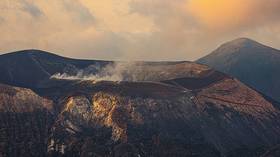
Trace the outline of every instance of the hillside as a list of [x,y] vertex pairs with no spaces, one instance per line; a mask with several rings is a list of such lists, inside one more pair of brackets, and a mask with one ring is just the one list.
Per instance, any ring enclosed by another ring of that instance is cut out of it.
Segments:
[[208,55],[202,58],[197,61],[199,63],[204,64],[237,78],[241,81],[270,97],[280,102],[280,51],[270,47],[264,45],[250,39],[244,38],[234,40],[224,44]]
[[30,90],[28,89],[21,88],[9,86],[0,83],[0,156],[7,156],[12,157],[21,156],[25,157],[30,156],[47,156],[47,140],[50,133],[50,129],[55,119],[53,102],[51,100],[45,99],[39,96]]

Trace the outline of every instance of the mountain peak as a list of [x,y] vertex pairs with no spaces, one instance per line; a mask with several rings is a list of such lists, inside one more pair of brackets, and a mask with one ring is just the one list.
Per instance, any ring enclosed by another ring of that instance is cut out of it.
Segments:
[[262,47],[263,45],[259,43],[258,42],[248,38],[239,38],[234,40],[233,40],[226,43],[220,46],[218,49],[231,48],[247,48],[258,47]]
[[[241,59],[245,59],[259,58],[266,57],[270,60],[271,56],[275,57],[280,58],[280,55],[279,50],[273,48],[260,43],[251,39],[247,38],[239,38],[225,43],[220,46],[215,50],[211,53],[204,57],[199,59],[198,62],[204,64],[209,65],[209,62],[216,64],[222,60],[225,61],[225,60],[230,61]],[[236,58],[239,57],[241,58]]]
[[238,38],[231,41],[232,42],[245,43],[249,42],[250,43],[258,43],[256,41],[249,38],[243,37],[239,38]]
[[7,53],[2,55],[14,55],[18,54],[25,55],[54,55],[58,56],[57,55],[46,51],[35,49],[25,49],[27,50],[23,50]]

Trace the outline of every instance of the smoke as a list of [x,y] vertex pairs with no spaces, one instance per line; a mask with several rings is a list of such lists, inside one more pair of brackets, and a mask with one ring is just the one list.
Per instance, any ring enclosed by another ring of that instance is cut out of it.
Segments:
[[120,81],[137,82],[148,82],[153,81],[157,82],[167,80],[171,80],[176,78],[191,77],[195,76],[201,72],[201,67],[195,65],[197,64],[192,64],[184,62],[144,62],[136,61],[134,62],[113,62],[107,65],[97,64],[91,65],[83,69],[79,69],[72,65],[69,65],[65,68],[63,73],[58,73],[51,76],[51,79],[74,80],[89,80],[95,83],[102,81],[112,81],[116,82]]
[[115,62],[105,66],[95,65],[91,65],[84,69],[76,69],[78,68],[72,66],[66,68],[64,73],[56,73],[49,78],[53,79],[72,80],[91,80],[95,82],[104,81],[137,81],[137,77],[134,72],[137,71],[137,67],[140,68],[139,63],[137,66],[136,62]]

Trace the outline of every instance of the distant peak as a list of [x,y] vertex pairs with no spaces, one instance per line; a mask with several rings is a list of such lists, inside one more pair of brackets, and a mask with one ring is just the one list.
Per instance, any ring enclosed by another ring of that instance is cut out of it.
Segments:
[[35,53],[50,53],[42,50],[36,49],[27,49],[25,50],[18,51],[18,52],[30,54]]
[[248,38],[239,38],[234,40],[233,40],[226,43],[222,45],[221,45],[219,49],[237,48],[239,49],[240,48],[245,48],[260,47],[265,46],[263,45],[258,42]]
[[248,42],[257,42],[252,39],[244,37],[240,37],[242,38],[238,38],[232,41]]
[[249,43],[260,44],[256,41],[248,38],[240,38],[233,40],[228,43],[242,44],[248,44]]

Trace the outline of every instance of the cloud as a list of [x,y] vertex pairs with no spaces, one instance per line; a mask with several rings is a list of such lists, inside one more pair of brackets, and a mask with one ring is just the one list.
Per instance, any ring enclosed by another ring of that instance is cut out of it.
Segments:
[[3,22],[4,24],[4,20],[5,21],[3,17],[0,16],[0,26]]
[[184,0],[173,0],[171,4],[169,0],[155,0],[151,1],[145,0],[137,0],[130,3],[131,8],[131,12],[140,14],[141,15],[151,17],[156,27],[156,31],[152,32],[147,36],[141,36],[137,38],[140,46],[143,45],[140,49],[145,49],[145,52],[141,52],[140,58],[145,58],[145,56],[149,56],[152,58],[157,58],[160,60],[164,60],[168,59],[175,60],[180,60],[182,57],[191,59],[194,58],[196,49],[193,49],[193,44],[195,44],[195,40],[201,36],[198,30],[196,22],[189,14],[187,14],[184,6],[187,2]]
[[32,3],[27,1],[28,0],[22,0],[21,3],[22,3],[22,7],[21,9],[26,12],[30,14],[32,17],[37,18],[43,15],[45,14],[36,6],[36,5]]
[[187,9],[189,10],[190,14],[194,16],[198,22],[207,28],[212,30],[227,31],[245,29],[249,29],[261,26],[261,25],[265,25],[269,23],[277,21],[280,17],[280,4],[279,0],[265,0],[267,1],[259,0],[190,0],[187,5]]
[[279,20],[280,12],[280,0],[171,0],[88,0],[0,0],[0,16],[0,28],[1,32],[0,41],[0,52],[9,52],[14,50],[35,48],[55,52],[68,57],[127,60],[194,60],[208,53],[222,43],[229,40],[240,37],[249,37],[274,47],[280,48],[279,39],[280,41],[280,24]]
[[92,24],[94,21],[95,20],[94,17],[88,8],[78,1],[76,0],[62,0],[64,8],[69,12],[74,14],[73,17],[75,21],[76,19],[78,23],[79,22],[83,24]]
[[[279,38],[276,33],[280,26],[278,22],[280,17],[280,2],[277,0],[270,0],[266,1],[260,0],[175,0],[171,2],[168,0],[155,0],[151,1],[143,0],[136,0],[131,3],[131,8],[132,12],[147,16],[152,18],[158,31],[151,33],[149,37],[143,39],[140,43],[144,45],[148,48],[147,53],[142,53],[143,57],[148,55],[152,58],[162,58],[175,59],[186,58],[190,60],[197,58],[206,54],[222,43],[229,40],[240,37],[250,37],[275,47],[280,47],[280,45],[275,42],[273,43],[275,37]],[[275,33],[272,38],[272,32]]]

